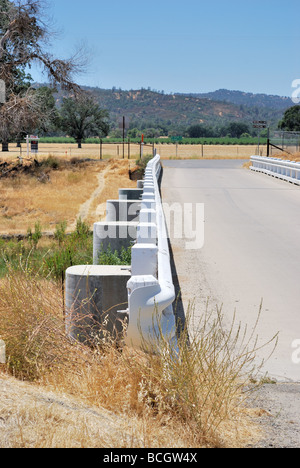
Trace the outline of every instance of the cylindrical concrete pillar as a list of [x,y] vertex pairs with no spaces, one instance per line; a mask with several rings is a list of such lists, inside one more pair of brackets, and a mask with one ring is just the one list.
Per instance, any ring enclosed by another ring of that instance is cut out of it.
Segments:
[[117,221],[129,222],[134,221],[138,221],[137,217],[138,218],[141,207],[141,200],[107,200],[106,205],[106,221],[110,222]]
[[119,189],[119,199],[122,200],[139,200],[143,193],[143,189],[134,189],[123,188]]
[[137,222],[99,222],[94,224],[93,241],[93,261],[94,265],[98,264],[99,253],[103,250],[104,251],[108,250],[109,246],[113,252],[116,251],[121,252],[122,246],[126,249],[130,247],[136,240],[137,234]]
[[66,308],[66,333],[72,338],[88,345],[94,345],[107,338],[115,340],[120,338],[123,330],[123,320],[125,320],[125,316],[117,313],[120,310],[125,310],[128,304],[127,283],[131,276],[130,271],[118,266],[75,266],[69,268],[66,272],[65,304]]

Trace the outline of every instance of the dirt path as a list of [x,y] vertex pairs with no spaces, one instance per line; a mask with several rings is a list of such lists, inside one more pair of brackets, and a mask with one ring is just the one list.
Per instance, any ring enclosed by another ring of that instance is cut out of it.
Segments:
[[79,218],[80,220],[85,221],[91,213],[90,212],[90,211],[92,204],[97,197],[99,197],[105,186],[105,178],[110,168],[106,168],[106,169],[100,172],[97,177],[98,179],[98,185],[94,192],[92,194],[90,198],[80,206],[78,214],[76,220],[71,226],[71,230],[74,230],[76,227],[76,222]]

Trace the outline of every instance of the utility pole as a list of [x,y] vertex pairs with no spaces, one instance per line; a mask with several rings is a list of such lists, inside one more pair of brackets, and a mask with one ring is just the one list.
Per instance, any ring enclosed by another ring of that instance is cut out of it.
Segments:
[[0,80],[0,104],[4,104],[6,101],[6,86],[4,81],[2,80]]
[[[0,80],[0,105],[3,104],[5,104],[6,100],[6,85],[4,81],[2,80]],[[2,151],[9,151],[8,144],[8,142],[2,140]]]
[[259,129],[258,130],[258,155],[260,155],[260,137],[261,129],[263,129],[267,128],[267,122],[265,121],[253,121],[253,128]]
[[125,159],[125,116],[123,116],[123,159]]

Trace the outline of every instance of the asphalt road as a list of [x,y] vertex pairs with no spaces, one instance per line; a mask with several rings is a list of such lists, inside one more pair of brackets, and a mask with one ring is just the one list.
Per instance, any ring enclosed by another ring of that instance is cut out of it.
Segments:
[[[232,160],[171,160],[163,162],[162,198],[164,203],[187,203],[204,204],[205,212],[204,247],[194,250],[186,250],[186,239],[178,239],[171,224],[169,227],[172,249],[184,306],[186,312],[192,301],[195,317],[199,318],[205,311],[208,298],[210,308],[223,307],[225,326],[230,328],[236,310],[235,326],[241,323],[242,327],[247,326],[249,337],[253,329],[258,337],[258,346],[264,345],[279,332],[278,344],[273,354],[264,364],[262,370],[280,382],[300,382],[300,308],[300,187],[242,168],[244,161]],[[272,344],[257,351],[257,362],[268,357],[272,349]],[[256,325],[261,303],[262,307],[258,324]]]

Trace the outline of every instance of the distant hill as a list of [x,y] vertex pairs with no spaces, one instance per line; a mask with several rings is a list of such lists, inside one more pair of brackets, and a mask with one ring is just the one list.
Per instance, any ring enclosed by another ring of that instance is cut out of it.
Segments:
[[290,97],[284,97],[273,95],[248,93],[240,91],[233,91],[225,89],[221,89],[216,91],[208,93],[200,93],[186,94],[194,97],[201,98],[209,99],[215,101],[219,101],[231,103],[240,106],[246,106],[251,108],[256,107],[285,111],[288,108],[294,105]]
[[[101,107],[109,111],[112,126],[117,128],[124,115],[132,127],[150,126],[176,130],[183,129],[195,124],[201,124],[214,127],[223,126],[232,121],[242,121],[251,124],[253,120],[267,120],[270,126],[276,128],[278,123],[282,118],[284,111],[293,105],[291,99],[285,97],[246,93],[239,91],[219,90],[211,93],[201,94],[166,94],[148,89],[132,90],[128,91],[114,88],[110,89],[105,89],[89,87],[82,87],[92,93]],[[58,104],[64,95],[60,91],[57,95]]]
[[94,94],[100,105],[109,110],[112,121],[119,121],[124,114],[131,121],[149,121],[156,125],[160,123],[169,125],[182,126],[188,126],[199,123],[215,126],[222,125],[231,121],[244,121],[249,123],[255,120],[265,120],[276,127],[285,110],[293,105],[292,101],[288,98],[258,94],[245,93],[237,91],[220,90],[213,93],[201,94],[165,94],[146,89],[125,91],[115,89],[85,88]]
[[201,98],[190,96],[164,94],[144,89],[127,91],[119,90],[108,90],[93,88],[85,88],[93,93],[102,107],[108,109],[112,120],[118,120],[124,115],[132,121],[149,121],[155,124],[163,123],[188,126],[195,123],[215,124],[222,121],[243,119],[247,117],[246,113],[240,110],[238,106],[229,103],[212,101],[206,98]]

